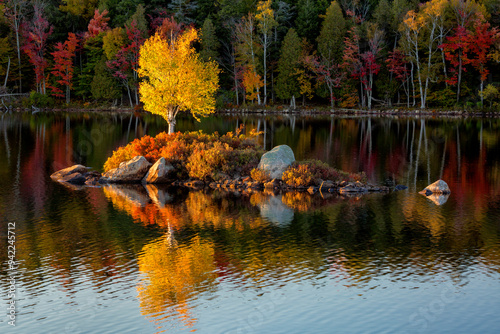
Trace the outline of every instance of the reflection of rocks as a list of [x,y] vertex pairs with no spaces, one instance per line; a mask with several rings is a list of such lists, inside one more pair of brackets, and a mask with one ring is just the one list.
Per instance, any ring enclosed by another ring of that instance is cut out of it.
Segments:
[[279,224],[286,224],[292,221],[294,217],[294,211],[289,207],[283,203],[281,194],[276,196],[270,196],[263,202],[258,204],[260,211],[262,217],[271,222]]
[[150,198],[142,185],[128,184],[108,184],[103,187],[105,194],[109,197],[118,197],[135,206],[143,207],[150,202]]
[[162,157],[156,161],[144,177],[143,182],[148,183],[165,183],[173,180],[172,174],[175,169],[171,164],[166,163],[166,158]]
[[442,205],[446,203],[450,195],[448,194],[432,194],[428,196],[425,197],[428,199],[435,203],[435,204],[439,206]]
[[103,181],[107,182],[118,183],[128,183],[139,182],[143,179],[151,165],[143,156],[137,156],[132,159],[128,161],[121,163],[118,168],[111,169],[103,175]]
[[420,193],[428,196],[431,194],[449,194],[451,193],[450,189],[448,185],[445,181],[441,180],[438,180],[430,185],[423,189]]
[[161,208],[162,208],[166,205],[165,204],[169,203],[173,201],[173,198],[166,190],[158,188],[157,186],[150,184],[146,184],[145,187],[149,196],[153,202]]
[[275,147],[270,151],[262,155],[258,168],[265,171],[269,173],[271,179],[281,179],[284,171],[295,161],[294,153],[290,147],[286,145],[281,145]]

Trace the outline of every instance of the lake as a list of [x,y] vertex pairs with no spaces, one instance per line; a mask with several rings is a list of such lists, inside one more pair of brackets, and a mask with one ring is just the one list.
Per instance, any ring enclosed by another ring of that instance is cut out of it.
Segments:
[[[1,333],[321,333],[496,333],[500,332],[500,119],[389,117],[280,116],[247,116],[219,115],[197,122],[187,117],[178,120],[176,130],[226,133],[244,125],[247,132],[255,128],[263,132],[259,139],[266,149],[285,143],[293,149],[297,160],[318,159],[347,172],[365,171],[370,182],[380,185],[407,185],[408,190],[356,197],[292,192],[279,195],[265,192],[241,193],[148,186],[110,186],[76,190],[54,182],[49,177],[54,171],[78,163],[100,170],[107,157],[119,146],[145,134],[154,135],[168,128],[161,118],[141,113],[68,113],[42,112],[35,114],[0,114],[0,210],[2,310],[0,324]],[[19,271],[15,286],[16,327],[9,325],[8,310],[10,282],[8,236],[13,235]],[[441,177],[451,186],[451,196],[444,198],[426,198],[417,192]]]

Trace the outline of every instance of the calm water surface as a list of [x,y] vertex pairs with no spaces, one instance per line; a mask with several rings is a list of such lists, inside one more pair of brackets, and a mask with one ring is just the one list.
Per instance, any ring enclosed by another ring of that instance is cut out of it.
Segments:
[[[325,117],[251,117],[217,116],[196,123],[187,118],[178,120],[178,130],[231,131],[244,123],[246,131],[256,128],[264,132],[260,139],[267,149],[282,143],[292,147],[298,160],[321,159],[333,166],[350,172],[365,171],[372,183],[392,185],[403,184],[410,188],[405,191],[348,198],[325,194],[290,193],[274,196],[268,193],[243,194],[136,186],[112,186],[75,190],[50,181],[49,175],[56,170],[79,162],[100,170],[106,158],[119,146],[145,134],[154,135],[166,129],[166,124],[159,118],[143,114],[61,114],[48,112],[33,115],[3,114],[0,120],[0,273],[1,289],[0,333],[270,333],[496,333],[500,332],[500,123],[498,119],[341,118]],[[7,222],[15,222],[16,254],[21,273],[17,283],[17,327],[8,326]],[[447,198],[427,199],[416,192],[440,177],[448,182],[453,193]]]

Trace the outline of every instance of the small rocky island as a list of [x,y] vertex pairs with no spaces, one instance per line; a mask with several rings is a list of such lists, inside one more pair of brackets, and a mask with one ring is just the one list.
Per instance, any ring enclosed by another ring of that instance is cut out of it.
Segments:
[[[201,133],[173,134],[169,135],[162,133],[155,137],[146,136],[118,149],[108,160],[104,166],[105,173],[103,174],[81,165],[75,165],[58,171],[51,175],[52,180],[75,186],[99,186],[105,184],[163,184],[198,189],[209,188],[236,191],[251,191],[270,190],[276,192],[294,191],[329,193],[351,196],[377,192],[390,192],[389,187],[369,184],[364,173],[351,174],[337,170],[320,161],[314,160],[297,162],[291,148],[286,145],[277,146],[265,153],[260,150],[254,138],[241,135],[237,136],[230,133],[223,136],[213,135],[208,136]],[[425,188],[422,193],[438,205],[447,201],[434,200],[430,197],[450,193],[448,185],[444,181],[440,180]],[[407,186],[397,185],[393,191],[404,190]]]

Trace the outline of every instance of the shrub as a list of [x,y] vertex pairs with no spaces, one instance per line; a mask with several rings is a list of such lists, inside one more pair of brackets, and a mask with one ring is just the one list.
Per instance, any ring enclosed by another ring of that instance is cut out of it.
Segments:
[[31,90],[29,98],[25,99],[24,99],[22,103],[25,108],[29,108],[33,106],[41,108],[46,108],[53,107],[54,105],[54,101],[52,97],[48,95],[39,93]]
[[104,165],[104,172],[117,167],[121,162],[129,160],[138,155],[144,156],[149,162],[153,163],[162,156],[176,168],[178,177],[188,176],[195,178],[205,179],[209,178],[216,179],[220,173],[249,175],[251,169],[257,166],[263,152],[257,144],[257,133],[252,132],[247,136],[235,134],[231,132],[221,136],[217,133],[211,134],[205,134],[201,132],[192,132],[168,134],[163,132],[154,137],[146,136],[136,139],[127,145],[117,149]]
[[269,180],[270,180],[270,174],[265,171],[261,169],[257,168],[253,168],[250,172],[250,175],[253,180],[257,182],[265,182]]
[[310,161],[298,162],[294,162],[291,166],[287,168],[283,174],[282,180],[288,185],[294,187],[317,185],[320,185],[322,181],[328,180],[337,182],[344,181],[355,181],[366,182],[366,175],[363,173],[351,174],[338,170],[319,160],[308,160]]
[[217,176],[223,169],[227,162],[227,158],[229,157],[229,153],[233,150],[229,145],[220,142],[216,142],[212,144],[199,143],[194,149],[192,153],[189,157],[186,166],[190,177],[203,180],[210,178],[214,180]]

